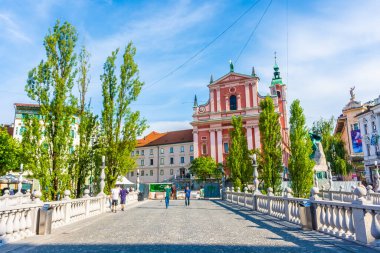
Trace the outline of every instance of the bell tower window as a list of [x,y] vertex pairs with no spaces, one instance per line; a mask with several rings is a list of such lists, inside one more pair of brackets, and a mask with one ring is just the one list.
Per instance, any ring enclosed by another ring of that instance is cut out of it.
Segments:
[[229,100],[230,104],[230,110],[236,110],[237,108],[237,99],[235,95],[231,95],[230,98],[230,102]]

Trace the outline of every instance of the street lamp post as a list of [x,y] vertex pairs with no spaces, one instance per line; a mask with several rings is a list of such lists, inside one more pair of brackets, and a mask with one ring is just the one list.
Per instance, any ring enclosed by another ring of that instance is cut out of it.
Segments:
[[140,179],[139,176],[139,169],[137,169],[137,173],[136,184],[136,189],[137,187],[136,191],[139,192]]
[[22,191],[21,193],[22,187],[22,179],[23,169],[23,165],[21,162],[20,167],[20,169],[18,183],[18,191],[16,195],[22,195]]
[[252,160],[253,170],[253,178],[254,176],[253,183],[255,188],[253,193],[255,194],[253,195],[258,195],[262,193],[259,190],[259,184],[258,175],[257,166],[258,168],[256,154],[252,154],[254,155],[250,156]]
[[104,193],[105,181],[104,182],[105,178],[105,156],[102,156],[102,163],[100,179],[100,191],[98,195],[96,196],[105,196],[106,194]]

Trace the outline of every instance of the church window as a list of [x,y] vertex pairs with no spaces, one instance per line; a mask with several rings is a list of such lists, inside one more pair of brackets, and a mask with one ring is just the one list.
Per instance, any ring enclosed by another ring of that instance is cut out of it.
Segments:
[[224,153],[228,154],[229,152],[229,148],[228,143],[224,143]]
[[231,95],[230,98],[230,110],[236,110],[237,108],[237,99],[235,95]]
[[207,148],[206,144],[202,144],[202,154],[205,155],[207,154]]
[[281,98],[281,92],[279,91],[277,91],[277,97],[280,98]]

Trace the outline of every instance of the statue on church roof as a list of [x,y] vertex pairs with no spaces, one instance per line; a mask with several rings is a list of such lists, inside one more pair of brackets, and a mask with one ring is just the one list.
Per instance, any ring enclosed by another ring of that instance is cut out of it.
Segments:
[[354,89],[355,91],[355,86],[351,87],[350,89],[351,101],[354,101],[355,100],[355,96]]
[[230,65],[230,72],[234,72],[234,66],[232,62],[232,60],[229,61]]

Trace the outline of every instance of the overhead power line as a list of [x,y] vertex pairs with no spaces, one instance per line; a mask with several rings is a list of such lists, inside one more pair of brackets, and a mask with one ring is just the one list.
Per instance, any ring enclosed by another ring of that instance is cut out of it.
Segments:
[[179,70],[194,59],[196,57],[204,51],[216,41],[230,29],[251,10],[253,9],[253,7],[257,5],[261,0],[258,0],[255,2],[244,12],[232,23],[224,30],[212,40],[208,43],[202,48],[184,62],[159,79],[155,81],[148,86],[145,86],[142,90],[147,89],[151,87],[170,76],[171,75]]
[[267,6],[258,22],[251,33],[243,47],[239,53],[234,63],[236,64],[243,52],[247,46],[249,42],[259,26],[263,18],[267,12],[269,8],[272,3],[272,0],[270,0],[270,1]]

